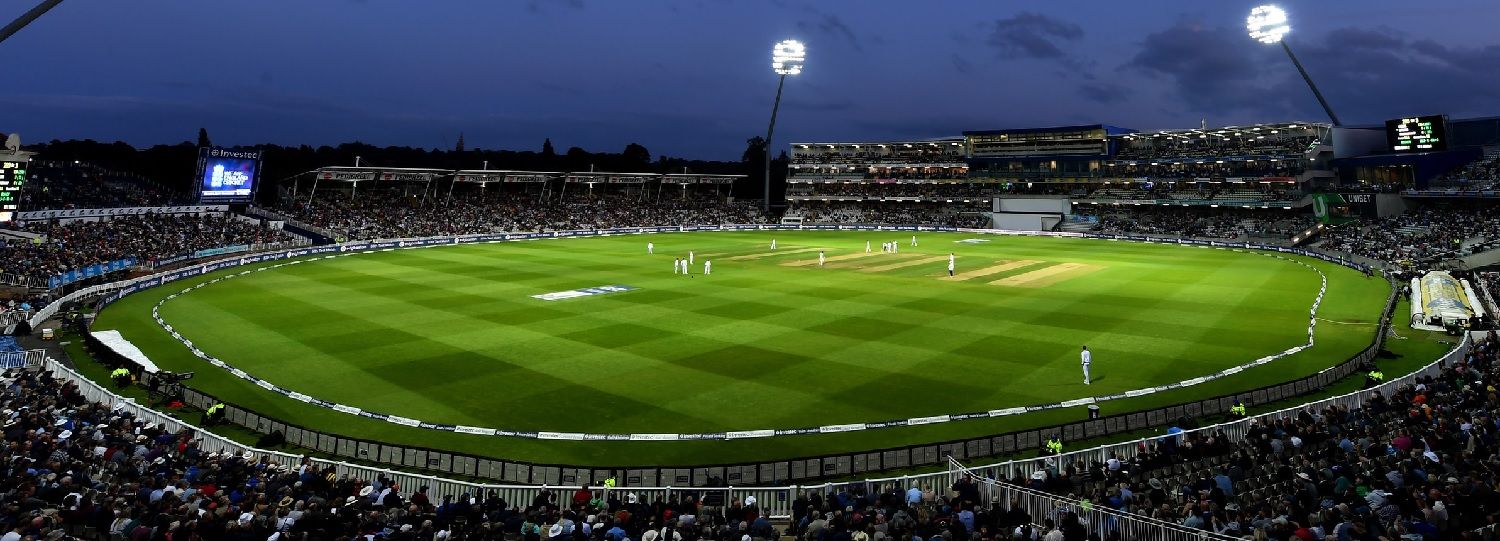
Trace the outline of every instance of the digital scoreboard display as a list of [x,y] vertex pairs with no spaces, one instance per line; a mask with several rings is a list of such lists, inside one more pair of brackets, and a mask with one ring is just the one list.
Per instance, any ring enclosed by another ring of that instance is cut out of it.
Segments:
[[205,147],[200,150],[199,172],[198,179],[200,187],[200,203],[236,203],[251,202],[256,188],[261,155],[259,150],[238,150],[215,147]]
[[1393,152],[1418,152],[1447,150],[1446,117],[1442,115],[1430,115],[1386,120],[1386,132],[1389,150]]
[[0,223],[8,223],[14,220],[19,209],[19,203],[22,187],[26,180],[27,170],[27,162],[3,161],[0,165]]

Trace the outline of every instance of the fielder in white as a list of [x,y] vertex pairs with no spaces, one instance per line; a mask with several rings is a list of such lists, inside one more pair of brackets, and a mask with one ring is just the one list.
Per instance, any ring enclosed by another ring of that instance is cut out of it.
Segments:
[[867,240],[865,248],[865,253],[871,253],[871,243]]
[[674,275],[680,274],[681,266],[681,258],[674,258],[674,264],[673,262],[674,267],[673,271]]
[[711,260],[705,260],[703,267],[703,275],[711,275]]
[[777,246],[777,244],[776,239],[773,238],[770,244],[770,248],[771,250],[775,250]]
[[647,249],[648,247],[648,254],[654,254],[654,243],[652,242],[648,242]]
[[948,271],[949,277],[953,277],[955,269],[955,255],[951,252],[948,262]]
[[1083,345],[1081,353],[1081,363],[1085,386],[1090,384],[1090,372],[1089,372],[1091,361],[1091,354],[1086,345]]
[[913,235],[911,239],[911,246],[915,247],[916,246],[918,245],[917,240],[917,236]]
[[690,275],[689,268],[689,264],[687,259],[681,257],[680,262],[681,266],[683,275]]
[[688,258],[688,264],[690,265],[694,263],[694,252],[690,250]]
[[818,264],[819,266],[823,266],[825,262],[825,256],[824,251],[820,250],[818,256]]

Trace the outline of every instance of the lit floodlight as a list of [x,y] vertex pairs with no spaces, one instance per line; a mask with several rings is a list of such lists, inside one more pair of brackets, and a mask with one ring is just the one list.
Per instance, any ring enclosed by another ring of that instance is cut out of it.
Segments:
[[776,74],[785,76],[800,74],[804,66],[806,51],[804,44],[795,40],[785,40],[776,44],[773,49],[773,58],[772,67]]
[[1262,43],[1270,44],[1279,43],[1290,30],[1289,22],[1286,12],[1282,9],[1273,5],[1263,5],[1253,9],[1247,19],[1247,29],[1250,37]]

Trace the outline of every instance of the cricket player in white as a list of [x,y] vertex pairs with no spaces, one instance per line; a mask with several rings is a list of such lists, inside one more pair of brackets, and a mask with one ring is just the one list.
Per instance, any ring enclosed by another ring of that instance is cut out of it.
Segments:
[[711,274],[711,260],[705,260],[703,267],[703,275],[707,275]]
[[823,266],[825,262],[825,255],[823,250],[820,250],[819,253],[818,258],[818,262],[819,266]]
[[674,267],[673,271],[674,275],[680,274],[681,266],[681,258],[674,258],[674,264],[673,262]]
[[777,246],[777,244],[776,239],[773,238],[771,242],[770,247],[771,250],[775,250]]
[[682,275],[690,275],[688,261],[685,257],[680,259],[682,270]]
[[687,262],[690,265],[694,263],[694,252],[690,250]]
[[654,254],[654,243],[652,242],[648,242],[648,254]]
[[1085,385],[1090,385],[1090,375],[1089,370],[1091,362],[1091,353],[1086,346],[1082,346],[1081,359],[1081,363]]
[[865,253],[871,253],[871,243],[867,240],[865,248]]
[[948,262],[948,273],[950,277],[954,277],[955,265],[955,255],[951,252]]
[[917,236],[913,235],[911,239],[911,246],[915,247],[915,246],[919,245],[917,243]]

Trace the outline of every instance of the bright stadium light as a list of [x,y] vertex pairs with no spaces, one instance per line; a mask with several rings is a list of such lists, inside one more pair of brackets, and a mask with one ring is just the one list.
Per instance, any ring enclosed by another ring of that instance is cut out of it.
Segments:
[[764,207],[767,213],[771,211],[770,186],[770,168],[772,148],[772,139],[783,88],[787,76],[794,76],[800,74],[804,68],[806,56],[806,46],[799,41],[788,39],[775,44],[772,51],[772,69],[779,76],[778,86],[766,138],[764,144]]
[[783,76],[800,74],[805,63],[806,51],[805,45],[796,40],[785,40],[774,45],[772,53],[772,67],[774,72]]
[[1292,51],[1285,38],[1290,32],[1289,15],[1281,8],[1274,5],[1262,5],[1252,9],[1247,19],[1247,29],[1249,37],[1263,44],[1280,44],[1312,91],[1334,126],[1340,126],[1341,123],[1308,73]]
[[1266,44],[1272,44],[1281,42],[1284,36],[1290,32],[1290,26],[1286,12],[1279,7],[1272,5],[1264,5],[1253,8],[1247,20],[1247,29],[1251,38]]

